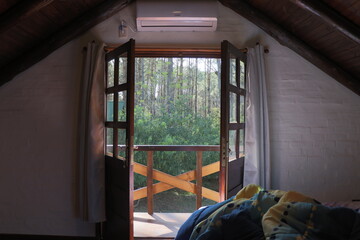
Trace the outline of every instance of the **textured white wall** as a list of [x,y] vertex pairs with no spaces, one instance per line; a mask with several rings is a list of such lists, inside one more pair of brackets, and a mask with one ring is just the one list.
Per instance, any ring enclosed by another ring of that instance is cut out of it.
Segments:
[[341,85],[311,64],[306,61],[293,52],[277,44],[271,44],[270,53],[266,59],[266,64],[268,81],[271,136],[272,178],[274,187],[286,190],[292,189],[303,192],[322,201],[331,200],[347,200],[360,198],[360,189],[357,185],[360,181],[360,97]]
[[95,231],[94,225],[85,223],[76,217],[76,134],[79,81],[79,71],[81,63],[81,46],[78,41],[73,41],[52,54],[45,59],[0,88],[0,196],[0,233],[59,235],[68,235],[93,236]]
[[128,38],[122,39],[117,38],[117,27],[123,17],[130,25],[134,26],[134,4],[127,8],[115,16],[95,27],[85,35],[61,48],[42,61],[18,76],[14,80],[0,88],[0,233],[4,233],[89,236],[94,235],[94,225],[84,223],[76,217],[76,134],[78,91],[81,63],[81,51],[87,39],[99,38],[110,44],[117,44],[125,42],[131,37],[141,46],[219,47],[222,40],[228,40],[238,47],[251,47],[258,41],[270,48],[270,53],[266,55],[267,80],[269,93],[273,187],[286,190],[293,189],[323,200],[344,200],[360,197],[360,189],[357,185],[360,181],[360,124],[360,97],[343,87],[334,80],[287,48],[282,46],[251,23],[219,4],[219,28],[217,32],[201,33],[142,33],[130,32]]

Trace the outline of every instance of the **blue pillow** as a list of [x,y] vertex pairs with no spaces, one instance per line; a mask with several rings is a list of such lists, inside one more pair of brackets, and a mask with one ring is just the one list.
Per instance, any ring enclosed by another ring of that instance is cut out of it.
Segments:
[[225,204],[233,200],[234,197],[229,198],[229,199],[219,203],[196,210],[184,223],[180,228],[175,239],[176,240],[188,240],[190,237],[195,226],[208,217],[215,211],[219,208],[223,206]]

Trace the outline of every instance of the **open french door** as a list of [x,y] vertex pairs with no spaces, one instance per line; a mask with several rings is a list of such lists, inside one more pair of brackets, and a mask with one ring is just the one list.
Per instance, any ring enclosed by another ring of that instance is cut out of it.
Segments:
[[106,212],[107,220],[104,225],[103,233],[104,239],[133,239],[133,160],[134,156],[133,152],[134,130],[134,70],[135,42],[132,38],[130,41],[105,55],[106,65],[106,120],[105,124],[106,130],[106,153],[105,157],[106,177]]
[[221,121],[220,132],[221,130],[220,149],[220,184],[219,188],[220,192],[220,200],[222,201],[234,195],[243,187],[244,165],[244,148],[245,120],[245,75],[246,54],[235,47],[227,41],[223,41],[221,45]]

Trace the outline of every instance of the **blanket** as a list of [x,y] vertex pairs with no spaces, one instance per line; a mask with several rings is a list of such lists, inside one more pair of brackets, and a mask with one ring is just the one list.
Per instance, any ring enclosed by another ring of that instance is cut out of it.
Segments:
[[[236,196],[228,200],[217,205],[194,212],[187,222],[192,224],[184,224],[179,231],[176,240],[205,240],[232,239],[236,240],[265,239],[270,240],[274,239],[285,240],[325,239],[327,240],[336,239],[341,240],[343,239],[360,240],[360,215],[353,210],[346,208],[340,208],[328,207],[321,205],[318,201],[293,191],[286,192],[277,190],[273,191],[266,191],[255,185],[249,185],[241,190]],[[206,214],[202,213],[207,210]]]

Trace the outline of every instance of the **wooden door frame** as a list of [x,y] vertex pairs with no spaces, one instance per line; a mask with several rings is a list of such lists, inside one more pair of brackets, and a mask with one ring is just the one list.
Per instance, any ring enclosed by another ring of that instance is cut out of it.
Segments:
[[[133,238],[133,160],[134,156],[133,152],[134,126],[134,101],[135,75],[134,60],[135,40],[131,39],[113,51],[106,54],[105,59],[106,65],[105,72],[106,84],[108,84],[108,62],[114,60],[114,86],[106,86],[105,95],[114,94],[113,101],[113,117],[112,121],[105,121],[105,128],[113,129],[113,148],[112,153],[108,154],[105,148],[106,184],[106,208],[107,220],[104,224],[104,239],[113,239],[125,232],[129,235],[127,239],[132,240]],[[126,121],[119,121],[118,116],[118,94],[121,92],[126,92]],[[126,74],[126,82],[119,84],[119,57],[126,53],[127,65]],[[125,130],[126,134],[125,146],[125,158],[119,156],[119,147],[118,130],[120,129]],[[118,226],[119,221],[127,225],[117,229],[114,225]],[[120,197],[119,192],[123,194],[128,194],[128,200]],[[119,208],[114,202],[118,203],[119,199],[121,202]]]
[[[131,91],[135,91],[135,57],[169,57],[173,58],[180,57],[209,58],[223,58],[227,53],[218,49],[202,49],[180,48],[139,48],[135,49],[135,41],[132,39],[129,41],[134,41],[132,48],[128,57],[128,76],[133,78],[132,84],[128,86]],[[127,110],[128,121],[133,125],[126,128],[127,134],[131,138],[127,139],[127,143],[129,146],[127,149],[129,169],[129,178],[130,182],[129,185],[131,190],[129,193],[129,201],[133,203],[134,177],[133,169],[134,155],[134,110],[135,96],[128,94],[127,99],[130,105]],[[220,135],[225,137],[220,138],[220,164],[219,183],[220,201],[226,200],[227,195],[227,183],[226,179],[228,168],[228,136],[229,138],[228,130],[228,126],[220,125]],[[221,105],[226,106],[225,109],[227,118],[227,122],[229,122],[229,106],[227,93],[229,93],[228,85],[224,86],[226,82],[226,78],[229,74],[229,67],[225,67],[230,63],[228,58],[226,64],[221,64],[221,72],[226,74],[221,75],[221,92],[220,90]],[[130,203],[130,218],[129,216],[130,234],[129,239],[133,239],[134,235],[133,228],[133,222],[134,218],[133,215],[134,209],[133,204]],[[108,47],[106,50],[110,50],[109,55],[115,55],[120,50]],[[235,49],[241,52],[246,52],[248,49]],[[117,146],[114,146],[114,152],[117,153]],[[113,105],[117,104],[115,101]]]
[[[229,163],[229,130],[236,130],[236,141],[235,146],[236,153],[236,158],[244,163],[244,156],[240,157],[239,150],[239,146],[240,144],[238,135],[240,131],[239,129],[243,129],[245,135],[245,123],[241,123],[240,118],[240,112],[239,105],[240,95],[244,96],[244,100],[246,95],[245,89],[246,83],[246,54],[246,50],[235,48],[232,44],[225,40],[221,44],[221,109],[220,140],[220,166],[219,183],[220,201],[224,201],[229,197],[227,193],[231,190],[228,189]],[[230,80],[230,55],[234,53],[244,59],[245,74],[244,81],[244,89],[240,89],[240,57],[236,57],[236,74],[236,83],[238,87],[231,85]],[[237,123],[230,123],[230,92],[236,93],[236,117]],[[244,169],[242,166],[242,177],[243,179],[243,173]]]

